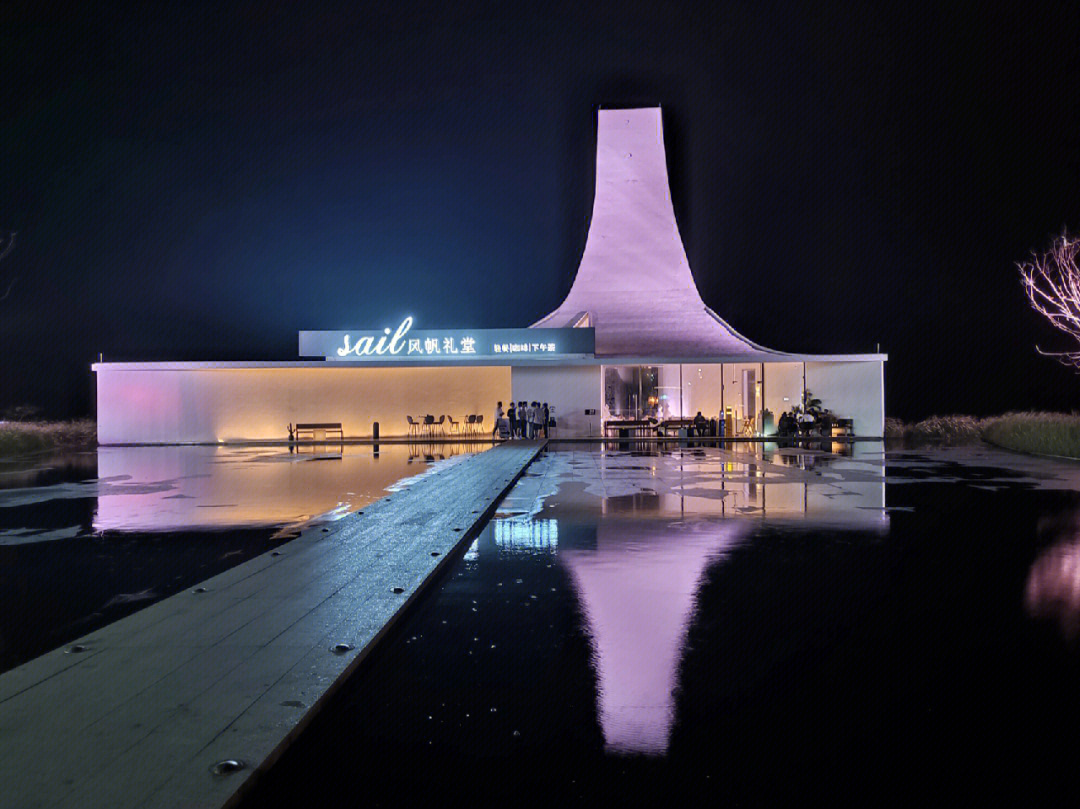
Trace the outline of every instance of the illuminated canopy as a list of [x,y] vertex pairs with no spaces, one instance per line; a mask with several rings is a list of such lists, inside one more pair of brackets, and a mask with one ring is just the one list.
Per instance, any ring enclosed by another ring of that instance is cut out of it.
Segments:
[[596,183],[593,211],[584,253],[570,293],[559,308],[533,325],[542,328],[588,325],[595,328],[596,355],[686,358],[743,358],[755,361],[784,360],[790,355],[762,348],[738,334],[704,304],[695,285],[675,219],[670,197],[660,107],[653,108],[600,110],[598,116]]

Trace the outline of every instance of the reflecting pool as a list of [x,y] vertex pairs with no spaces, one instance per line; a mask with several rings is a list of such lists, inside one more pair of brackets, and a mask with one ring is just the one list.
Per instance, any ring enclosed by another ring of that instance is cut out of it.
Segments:
[[37,456],[30,460],[0,464],[0,671],[6,670],[285,542],[309,525],[335,520],[421,475],[454,463],[485,445],[327,445],[236,447],[190,446],[109,447],[87,452]]
[[683,798],[756,802],[831,792],[874,799],[1022,795],[1069,778],[1075,728],[1080,726],[1080,467],[980,448],[888,451],[873,442],[802,450],[748,444],[729,448],[630,444],[555,446],[536,461],[501,504],[500,511],[442,581],[336,695],[249,796],[247,807],[331,800],[351,787],[371,805],[409,805],[423,798],[524,803],[581,800],[638,806]]

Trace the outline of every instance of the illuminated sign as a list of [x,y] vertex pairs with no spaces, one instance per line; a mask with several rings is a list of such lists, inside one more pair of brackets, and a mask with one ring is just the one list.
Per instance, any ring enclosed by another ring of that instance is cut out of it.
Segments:
[[321,357],[338,361],[465,360],[481,358],[517,359],[522,358],[553,359],[570,355],[592,355],[595,349],[595,333],[593,328],[531,329],[412,330],[413,318],[407,316],[396,329],[333,331],[300,331],[299,336],[299,352],[301,357]]

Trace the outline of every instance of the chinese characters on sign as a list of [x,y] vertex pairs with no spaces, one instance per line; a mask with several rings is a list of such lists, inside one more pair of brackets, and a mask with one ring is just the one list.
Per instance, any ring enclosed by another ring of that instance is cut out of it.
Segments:
[[478,329],[412,330],[413,318],[407,316],[394,331],[389,328],[369,331],[302,331],[299,335],[300,355],[306,357],[322,356],[329,360],[367,361],[439,359],[476,359],[508,355],[550,359],[568,356],[593,355],[595,342],[594,331],[589,328],[530,329]]
[[555,352],[555,343],[497,343],[493,345],[494,353],[516,353],[537,352]]
[[407,355],[416,354],[475,354],[475,339],[471,337],[462,337],[459,348],[456,342],[457,338],[453,337],[444,337],[440,343],[439,338],[413,339],[408,339]]

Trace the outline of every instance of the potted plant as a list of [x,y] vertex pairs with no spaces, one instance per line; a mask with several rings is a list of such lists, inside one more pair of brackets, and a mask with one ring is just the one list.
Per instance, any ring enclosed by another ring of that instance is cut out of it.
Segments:
[[793,408],[799,427],[800,433],[806,434],[811,428],[819,423],[822,412],[822,403],[820,399],[814,396],[810,390],[806,389],[803,393],[802,401]]
[[802,399],[801,410],[817,419],[822,412],[822,401],[813,395],[811,391],[808,389],[804,391]]

